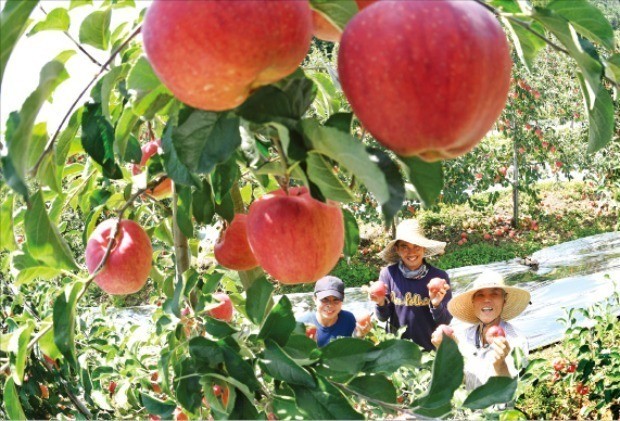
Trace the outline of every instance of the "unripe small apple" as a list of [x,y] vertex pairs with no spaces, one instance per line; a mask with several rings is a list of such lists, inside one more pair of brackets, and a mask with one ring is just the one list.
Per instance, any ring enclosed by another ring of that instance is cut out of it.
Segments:
[[214,255],[219,264],[229,269],[240,271],[251,270],[259,265],[250,247],[247,234],[247,214],[236,213],[231,224],[230,224],[214,247]]
[[[161,147],[161,139],[157,139],[148,142],[141,147],[142,157],[139,164],[133,164],[131,167],[133,176],[140,174],[150,158],[159,152]],[[146,191],[147,194],[157,200],[160,200],[171,197],[172,193],[172,180],[169,178],[165,178],[161,183],[154,188]]]
[[[150,239],[142,227],[132,220],[121,220],[111,251],[104,267],[94,280],[99,287],[109,294],[116,295],[130,294],[139,291],[145,284],[151,269],[153,251]],[[97,226],[91,235],[88,241],[85,254],[86,265],[91,275],[96,270],[103,258],[111,238],[112,231],[117,223],[117,219],[108,219]]]
[[433,293],[436,294],[440,292],[444,287],[446,283],[445,279],[439,278],[435,278],[431,279],[427,285],[428,290]]
[[488,343],[492,343],[495,337],[506,337],[505,332],[503,328],[499,326],[491,326],[491,328],[490,326],[485,334],[485,338],[487,342]]
[[221,303],[207,312],[212,317],[223,321],[228,322],[232,321],[234,310],[232,303],[228,295],[222,292],[218,292],[213,294],[213,298],[219,301]]

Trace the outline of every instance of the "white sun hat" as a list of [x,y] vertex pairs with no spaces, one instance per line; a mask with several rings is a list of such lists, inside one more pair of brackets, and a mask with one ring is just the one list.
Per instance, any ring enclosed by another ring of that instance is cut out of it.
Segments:
[[423,229],[416,219],[409,219],[401,222],[397,227],[395,239],[390,241],[384,249],[378,254],[381,258],[390,263],[397,263],[401,257],[397,254],[395,246],[397,241],[401,241],[420,246],[425,248],[425,252],[424,257],[428,257],[439,254],[443,254],[446,244],[445,242],[431,240],[426,237]]
[[502,289],[506,292],[505,303],[500,318],[506,321],[514,318],[523,312],[530,302],[530,292],[522,288],[506,285],[503,276],[495,271],[488,270],[481,273],[470,285],[466,291],[451,299],[448,303],[448,310],[453,316],[462,321],[476,325],[479,321],[475,314],[472,300],[475,293],[480,290],[490,288],[498,288]]

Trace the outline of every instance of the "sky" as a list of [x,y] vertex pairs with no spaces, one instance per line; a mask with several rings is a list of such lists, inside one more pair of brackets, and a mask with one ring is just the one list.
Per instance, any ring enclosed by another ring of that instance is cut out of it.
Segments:
[[[79,51],[73,42],[62,31],[43,31],[30,36],[22,35],[10,56],[4,75],[0,97],[0,130],[3,142],[7,118],[12,111],[19,111],[24,101],[37,88],[39,81],[39,73],[42,67],[64,50],[72,49],[78,52],[65,64],[70,78],[59,85],[53,96],[53,103],[45,103],[38,116],[37,122],[48,121],[47,129],[50,136],[55,132],[62,119],[79,94],[99,70],[98,66],[91,62],[86,55]],[[80,23],[89,14],[98,9],[102,1],[95,1],[93,6],[82,6],[69,11],[71,22],[69,32],[74,39],[78,41]],[[136,8],[113,9],[111,28],[112,30],[122,22],[132,20],[136,17],[139,11],[148,5],[150,1],[136,0]],[[42,0],[30,16],[36,21],[42,20],[45,16],[41,8],[48,12],[58,7],[68,8],[70,1],[58,0]],[[109,53],[86,45],[85,49],[102,64],[108,57]],[[0,0],[0,7],[4,8],[6,1]],[[89,98],[86,94],[81,103]]]

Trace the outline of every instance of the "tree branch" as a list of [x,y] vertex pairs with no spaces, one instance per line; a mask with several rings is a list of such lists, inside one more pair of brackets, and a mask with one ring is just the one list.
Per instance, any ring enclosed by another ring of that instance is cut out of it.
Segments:
[[[92,62],[98,66],[103,67],[103,65],[96,60],[90,53],[83,48],[81,44],[74,39],[69,33],[68,31],[63,31],[64,34],[75,44],[77,48],[89,58],[91,62]],[[47,17],[48,13],[40,4],[39,9],[43,12]]]
[[113,52],[105,63],[101,67],[99,71],[87,85],[72,104],[67,112],[64,116],[60,124],[34,166],[30,171],[31,176],[36,175],[44,157],[51,152],[54,144],[59,135],[60,131],[78,103],[91,86],[95,83],[102,74],[107,66],[113,61],[116,56],[141,30],[141,26],[138,26],[118,48]]

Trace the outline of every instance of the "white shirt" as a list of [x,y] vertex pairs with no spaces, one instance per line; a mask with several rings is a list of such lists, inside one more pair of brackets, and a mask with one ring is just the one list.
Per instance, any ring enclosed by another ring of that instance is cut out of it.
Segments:
[[[494,352],[491,346],[476,348],[476,337],[478,334],[478,325],[474,325],[461,332],[455,332],[458,342],[459,349],[464,357],[465,363],[464,371],[466,390],[472,390],[486,383],[490,377],[497,376],[493,367],[494,357]],[[499,325],[504,329],[511,351],[505,360],[511,377],[515,377],[518,373],[512,354],[512,350],[518,347],[523,353],[523,366],[527,366],[527,358],[529,353],[529,349],[526,337],[517,330],[513,325],[508,322],[501,320]]]

